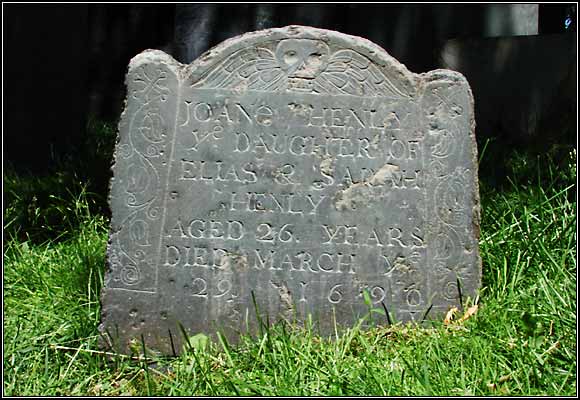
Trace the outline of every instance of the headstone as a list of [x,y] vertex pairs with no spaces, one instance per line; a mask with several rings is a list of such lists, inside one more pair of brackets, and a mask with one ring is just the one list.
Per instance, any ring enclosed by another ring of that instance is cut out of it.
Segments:
[[480,284],[481,264],[478,247],[479,227],[479,201],[472,93],[461,74],[441,69],[420,75],[413,74],[379,47],[364,39],[299,25],[250,33],[224,42],[189,65],[181,65],[161,51],[148,50],[132,58],[127,76],[127,103],[119,127],[110,197],[112,212],[107,271],[102,296],[102,332],[115,350],[130,351],[132,341],[169,354],[179,352],[184,335],[223,333],[234,341],[240,332],[256,330],[258,315],[265,321],[288,320],[299,323],[310,317],[324,335],[335,331],[335,327],[352,326],[373,307],[389,312],[390,321],[415,321],[439,316],[476,293]]

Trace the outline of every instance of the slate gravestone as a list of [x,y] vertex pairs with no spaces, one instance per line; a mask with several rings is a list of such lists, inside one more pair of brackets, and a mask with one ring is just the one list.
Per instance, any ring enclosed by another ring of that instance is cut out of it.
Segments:
[[110,194],[112,218],[100,330],[115,349],[128,352],[131,340],[170,354],[180,350],[184,329],[187,335],[220,331],[233,340],[239,331],[256,328],[256,312],[272,321],[282,319],[304,321],[310,315],[323,334],[334,332],[335,325],[350,326],[369,311],[362,292],[367,291],[374,306],[389,311],[391,320],[408,321],[437,316],[475,294],[480,284],[481,264],[478,247],[479,227],[479,201],[472,93],[461,74],[443,69],[416,76],[370,41],[336,32],[296,26],[251,33],[226,41],[189,65],[181,65],[163,52],[151,50],[139,54],[130,63],[127,78],[127,104],[120,123]]

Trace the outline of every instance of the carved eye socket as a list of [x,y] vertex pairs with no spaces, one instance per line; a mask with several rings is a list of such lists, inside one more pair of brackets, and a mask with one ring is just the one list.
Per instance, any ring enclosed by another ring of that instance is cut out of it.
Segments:
[[318,53],[313,53],[308,56],[307,61],[306,61],[308,65],[312,67],[317,68],[322,64],[322,54]]
[[298,57],[299,59],[297,52],[294,50],[290,50],[284,53],[284,62],[289,65],[292,65],[298,62]]

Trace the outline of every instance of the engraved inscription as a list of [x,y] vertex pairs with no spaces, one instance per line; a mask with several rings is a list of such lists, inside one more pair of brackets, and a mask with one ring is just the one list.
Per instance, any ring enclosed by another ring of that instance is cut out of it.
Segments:
[[[123,347],[134,334],[167,353],[172,352],[183,328],[190,334],[222,331],[233,340],[239,331],[258,329],[263,321],[316,319],[322,333],[331,333],[336,325],[351,325],[369,312],[369,307],[385,307],[396,320],[408,321],[440,315],[476,293],[481,277],[478,243],[479,208],[472,99],[468,85],[460,74],[439,70],[416,76],[375,45],[342,34],[305,27],[289,27],[252,34],[223,43],[186,68],[159,51],[148,51],[132,59],[127,78],[128,99],[121,123],[111,186],[112,218],[101,332],[118,330]],[[139,310],[139,315],[126,322],[128,310]]]

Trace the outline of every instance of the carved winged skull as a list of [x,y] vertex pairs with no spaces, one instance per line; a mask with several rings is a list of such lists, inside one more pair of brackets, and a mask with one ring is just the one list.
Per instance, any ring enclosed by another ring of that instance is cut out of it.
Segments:
[[203,88],[225,88],[241,90],[274,91],[297,91],[324,94],[345,94],[364,96],[409,97],[395,85],[384,70],[369,59],[356,51],[347,49],[332,53],[326,43],[320,40],[306,39],[286,39],[279,42],[273,51],[265,47],[250,47],[236,51],[205,74],[192,86]]

